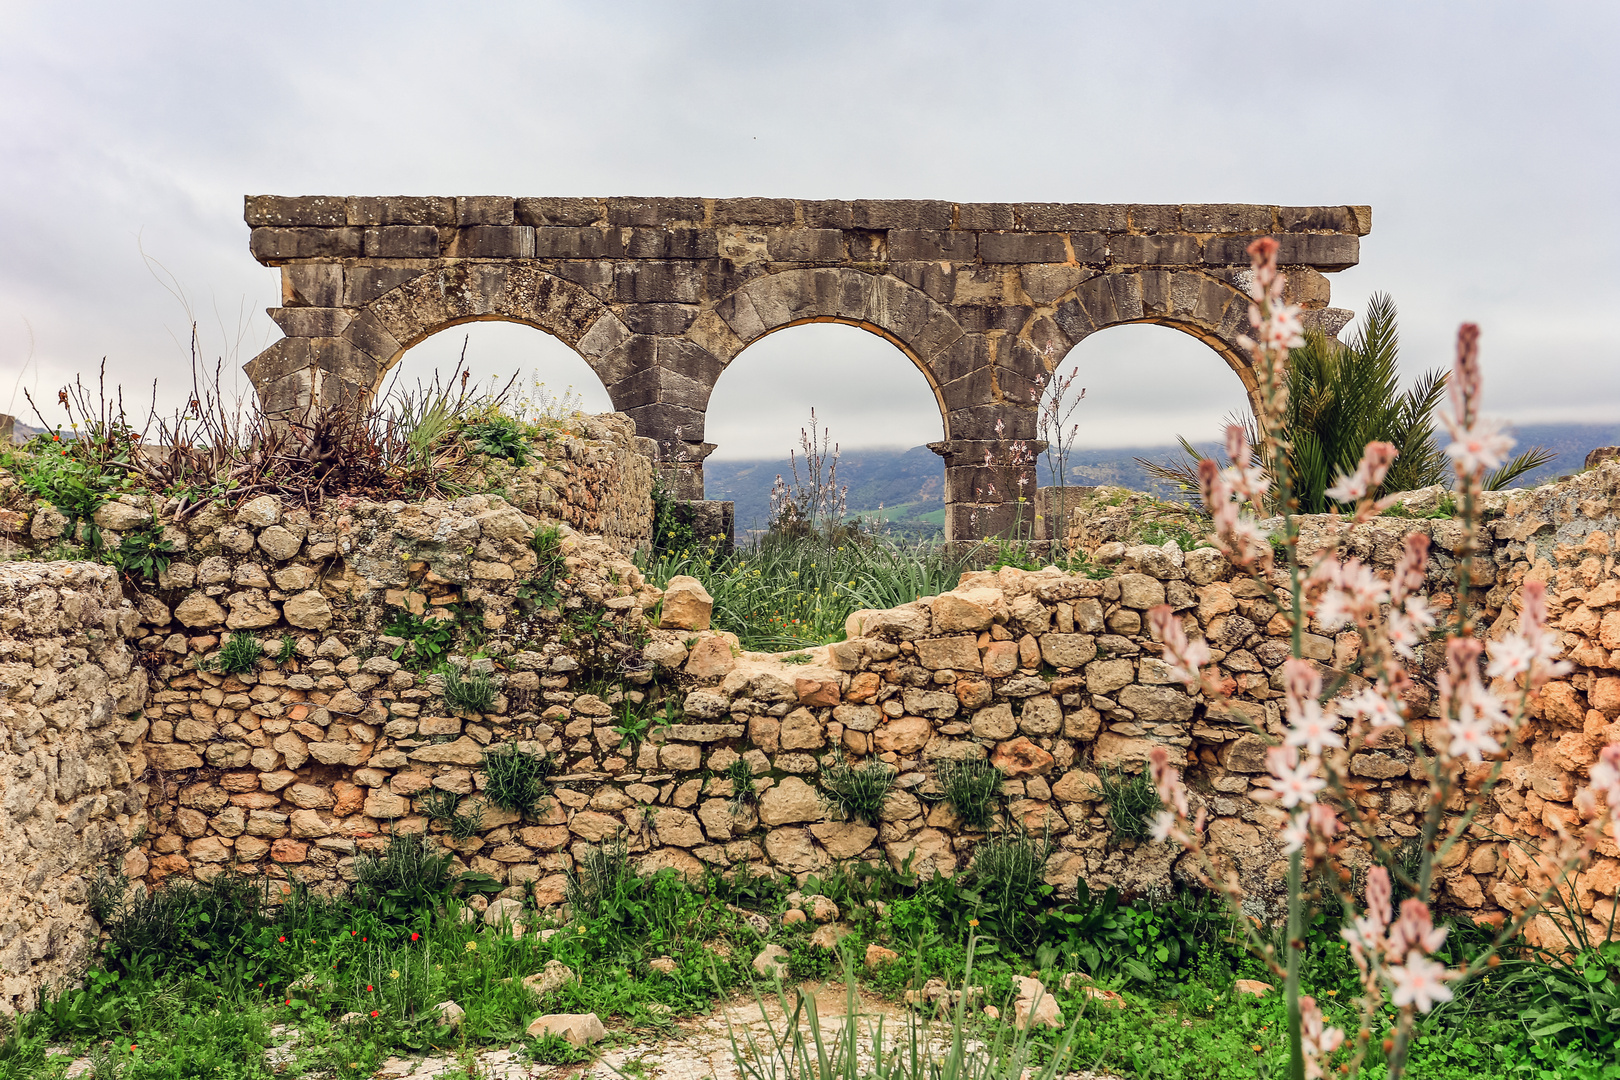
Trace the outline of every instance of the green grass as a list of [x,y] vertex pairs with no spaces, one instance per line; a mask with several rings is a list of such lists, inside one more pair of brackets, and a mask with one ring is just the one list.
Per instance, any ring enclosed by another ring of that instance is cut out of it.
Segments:
[[[838,955],[809,944],[809,926],[778,928],[790,882],[744,873],[690,887],[671,871],[641,876],[618,844],[599,847],[569,891],[575,919],[544,941],[545,914],[526,913],[530,933],[520,939],[462,918],[462,887],[431,840],[401,837],[358,867],[361,883],[346,897],[290,896],[226,874],[205,885],[167,885],[135,905],[118,904],[116,882],[104,882],[95,899],[110,936],[82,990],[67,991],[0,1031],[0,1080],[59,1077],[69,1058],[46,1059],[48,1047],[101,1054],[98,1075],[140,1080],[180,1078],[369,1077],[387,1056],[517,1046],[535,1063],[576,1064],[583,1055],[522,1035],[529,1021],[546,1012],[596,1012],[619,1042],[655,1039],[674,1019],[707,1013],[742,988],[775,993],[749,966],[764,942],[728,904],[770,915],[770,938],[788,947],[794,976],[859,978],[867,990],[895,1000],[934,977],[981,987],[984,1000],[1009,1015],[1013,976],[1037,973],[1064,1013],[1069,1027],[1020,1035],[966,1007],[933,1027],[947,1048],[933,1064],[894,1058],[886,1075],[919,1080],[1012,1080],[1024,1068],[1099,1069],[1133,1080],[1204,1080],[1281,1075],[1285,1025],[1280,992],[1257,999],[1235,993],[1237,978],[1275,979],[1236,945],[1229,917],[1208,898],[1190,895],[1124,904],[1111,892],[1059,899],[1040,878],[1044,841],[1005,836],[982,848],[974,866],[953,880],[926,880],[879,865],[843,863],[802,886],[835,900],[853,930]],[[1608,1032],[1608,977],[1620,967],[1620,942],[1592,948],[1574,965],[1523,951],[1420,1023],[1407,1075],[1428,1080],[1616,1080],[1620,1069]],[[1332,923],[1307,928],[1301,979],[1335,1023],[1348,1024],[1358,979]],[[754,1080],[859,1080],[830,1030],[806,1072],[803,1056],[761,1042],[743,1072]],[[576,979],[538,1000],[520,982],[555,960],[569,966]],[[293,1060],[274,1075],[263,1054],[283,1024],[302,1032]],[[1454,966],[1485,940],[1482,931],[1455,926],[1442,958]],[[1075,970],[1124,997],[1123,1011],[1090,1002]],[[897,951],[900,960],[870,971],[858,962],[872,943]],[[434,1007],[449,999],[467,1012],[459,1032],[439,1024]],[[676,962],[673,974],[654,973],[648,962],[666,955]],[[911,1041],[903,1021],[894,1028],[902,1052]],[[1385,1069],[1376,1061],[1362,1076],[1381,1080]],[[1549,1015],[1565,1026],[1545,1031]]]
[[661,585],[679,573],[699,578],[714,599],[713,627],[736,633],[745,649],[778,651],[843,639],[844,621],[855,609],[884,609],[953,589],[967,563],[946,553],[942,543],[905,544],[867,535],[834,543],[816,539],[786,539],[768,536],[737,548],[729,557],[701,544],[663,554],[644,567],[649,580]]

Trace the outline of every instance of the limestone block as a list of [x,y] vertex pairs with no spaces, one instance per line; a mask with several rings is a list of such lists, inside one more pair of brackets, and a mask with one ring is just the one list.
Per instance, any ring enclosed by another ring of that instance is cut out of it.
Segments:
[[532,1038],[538,1038],[548,1034],[558,1035],[576,1047],[591,1045],[606,1038],[607,1030],[595,1013],[582,1014],[551,1014],[539,1017],[528,1026],[525,1033]]
[[1020,736],[997,746],[990,756],[991,763],[1011,779],[1034,775],[1046,775],[1055,765],[1055,758],[1025,737]]
[[959,703],[954,693],[922,690],[908,687],[903,693],[904,708],[907,713],[934,719],[947,719],[955,715],[959,708]]
[[688,811],[677,809],[660,809],[654,813],[653,824],[660,842],[686,848],[698,846],[705,842],[704,834],[695,816]]
[[832,858],[840,860],[854,858],[866,851],[879,834],[877,829],[851,822],[829,822],[809,825],[810,832]]
[[258,536],[257,543],[261,550],[277,561],[285,561],[294,557],[302,545],[302,537],[280,525],[273,525],[263,530]]
[[794,823],[818,821],[824,817],[824,810],[818,791],[797,776],[788,776],[776,785],[766,790],[759,800],[759,819],[763,825],[775,827]]
[[1148,575],[1137,573],[1119,575],[1120,601],[1126,607],[1139,610],[1145,610],[1165,603],[1166,595],[1163,583]]
[[660,628],[671,629],[704,630],[709,629],[713,603],[712,597],[697,579],[686,575],[678,575],[671,578],[665,588],[660,617]]
[[233,593],[226,598],[226,604],[230,611],[225,621],[228,628],[234,630],[259,628],[273,625],[280,620],[280,612],[277,606],[256,589],[250,589]]
[[1024,734],[1034,737],[1050,736],[1060,731],[1063,725],[1063,713],[1058,701],[1052,695],[1037,695],[1024,700],[1019,719],[1019,728]]
[[777,828],[766,834],[764,844],[766,855],[774,866],[783,871],[797,874],[813,872],[828,865],[828,857],[812,843],[811,835],[802,827]]
[[413,761],[434,764],[474,765],[481,762],[484,751],[482,745],[468,736],[464,736],[451,743],[426,746],[411,752],[408,756]]
[[705,679],[722,677],[734,669],[736,662],[729,642],[721,637],[715,636],[702,638],[693,645],[685,665],[686,672],[696,678]]
[[987,628],[992,624],[994,616],[990,608],[954,593],[945,593],[935,598],[931,606],[933,628],[936,633],[978,632]]
[[933,726],[927,719],[916,716],[900,716],[877,728],[873,735],[873,740],[877,747],[884,751],[905,755],[915,753],[927,745],[933,733]]
[[1095,638],[1088,634],[1071,634],[1047,633],[1038,640],[1041,659],[1055,667],[1072,669],[1081,667],[1093,661],[1097,653]]
[[226,617],[224,609],[212,599],[200,592],[196,592],[189,595],[176,606],[174,616],[181,624],[193,628],[202,628],[218,626],[224,622]]
[[981,709],[972,716],[971,727],[972,733],[975,737],[994,740],[1009,740],[1017,731],[1017,722],[1013,716],[1011,706],[1005,702]]
[[1149,723],[1184,723],[1190,720],[1194,710],[1194,702],[1184,691],[1177,687],[1132,685],[1123,688],[1118,695],[1120,705],[1133,711],[1139,720]]
[[780,730],[780,747],[784,750],[806,750],[819,749],[825,745],[824,726],[808,708],[798,708],[782,719]]
[[333,623],[333,610],[325,597],[319,590],[311,589],[293,596],[285,601],[282,610],[287,622],[296,627],[305,629],[324,630]]
[[282,508],[279,498],[271,495],[263,495],[251,500],[239,507],[235,515],[236,524],[250,528],[261,529],[277,524],[281,520]]

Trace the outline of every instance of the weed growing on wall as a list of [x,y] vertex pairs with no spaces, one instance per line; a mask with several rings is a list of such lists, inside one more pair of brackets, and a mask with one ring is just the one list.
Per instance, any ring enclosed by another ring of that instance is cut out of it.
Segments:
[[1145,771],[1133,774],[1125,772],[1122,768],[1105,768],[1098,771],[1099,785],[1096,792],[1100,800],[1107,804],[1106,817],[1110,831],[1115,838],[1142,841],[1151,838],[1153,817],[1163,808],[1152,781]]
[[861,821],[869,825],[877,825],[883,804],[895,786],[898,774],[892,766],[872,756],[857,765],[851,764],[841,753],[831,762],[823,766],[821,781],[828,802],[847,819]]
[[936,776],[946,802],[968,828],[982,831],[990,828],[1001,786],[1005,780],[1004,774],[987,760],[980,759],[958,760],[943,759],[936,764]]
[[259,662],[264,656],[264,651],[259,640],[251,635],[243,632],[234,632],[227,638],[214,658],[211,667],[216,671],[223,674],[243,674],[256,670]]
[[526,815],[538,814],[543,808],[550,794],[544,782],[557,771],[556,763],[550,756],[526,751],[513,744],[504,744],[484,752],[480,766],[485,772],[484,797],[496,807]]
[[443,696],[447,707],[453,711],[468,713],[484,713],[490,711],[498,692],[490,672],[470,670],[464,673],[451,664],[444,664],[437,670],[443,680]]

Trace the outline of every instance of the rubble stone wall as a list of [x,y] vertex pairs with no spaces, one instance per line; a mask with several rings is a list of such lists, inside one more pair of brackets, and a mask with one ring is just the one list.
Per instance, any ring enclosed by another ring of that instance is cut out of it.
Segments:
[[137,630],[137,616],[111,568],[87,562],[0,563],[0,1015],[33,1009],[42,991],[65,985],[81,976],[99,930],[90,911],[90,888],[100,872],[117,873],[131,843],[146,827],[141,738],[147,725],[141,712],[147,697],[147,671],[136,663],[129,639]]
[[[1168,746],[1210,816],[1209,837],[1266,909],[1282,889],[1275,810],[1253,800],[1267,739],[1281,732],[1279,669],[1288,652],[1286,622],[1215,550],[1100,543],[1092,553],[1108,577],[1010,569],[968,573],[950,593],[850,618],[847,641],[777,656],[742,652],[733,636],[708,629],[709,597],[690,578],[654,589],[618,548],[563,526],[552,592],[536,595],[539,559],[530,538],[541,521],[496,496],[440,502],[348,505],[310,514],[264,498],[181,522],[187,551],[125,619],[156,679],[131,759],[151,824],[125,867],[147,884],[231,868],[337,889],[392,831],[429,830],[460,862],[546,904],[563,900],[565,875],[594,843],[623,838],[644,870],[671,867],[691,876],[744,864],[801,875],[847,859],[871,859],[949,875],[966,867],[984,834],[965,828],[941,793],[938,762],[987,758],[1006,773],[997,828],[1016,824],[1055,843],[1048,879],[1065,893],[1079,881],[1148,893],[1187,877],[1172,847],[1116,838],[1105,821],[1104,775],[1137,771],[1155,746]],[[1551,608],[1577,671],[1542,692],[1491,803],[1441,869],[1441,902],[1487,920],[1515,910],[1559,826],[1579,821],[1572,799],[1601,745],[1620,737],[1620,462],[1550,487],[1487,499],[1492,552],[1475,565],[1475,595],[1495,636],[1513,627],[1516,588],[1533,575],[1549,582]],[[404,640],[388,632],[403,609],[481,626],[483,658],[453,662],[490,673],[500,691],[480,713],[451,709],[442,677],[400,662]],[[1425,797],[1408,748],[1397,744],[1359,752],[1349,766],[1392,845],[1412,839]],[[1190,694],[1166,672],[1144,612],[1168,602],[1208,644],[1236,699],[1224,706]],[[1347,550],[1386,570],[1412,528],[1434,537],[1428,596],[1442,612],[1453,606],[1450,557],[1461,528],[1453,519],[1380,519],[1353,532]],[[557,761],[545,804],[527,817],[495,807],[486,796],[485,752],[508,743]],[[897,781],[875,821],[847,820],[831,807],[822,774],[837,759],[886,761]],[[1620,853],[1604,840],[1574,894],[1595,929],[1617,899]],[[1349,671],[1360,647],[1355,635],[1307,628],[1306,653],[1326,669]],[[456,842],[425,810],[446,791],[483,818],[477,834]],[[222,675],[213,662],[229,633],[258,637],[268,654],[246,674]],[[1422,678],[1408,701],[1420,734],[1436,720]],[[1321,518],[1305,522],[1308,537],[1341,525]],[[665,716],[629,740],[635,716]],[[733,789],[742,762],[752,795]],[[1546,921],[1532,933],[1559,941]]]

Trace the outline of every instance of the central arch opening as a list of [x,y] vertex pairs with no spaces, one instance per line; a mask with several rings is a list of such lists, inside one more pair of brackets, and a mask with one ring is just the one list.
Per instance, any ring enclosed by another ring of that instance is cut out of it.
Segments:
[[892,534],[918,538],[942,535],[944,519],[944,462],[925,445],[943,438],[943,423],[936,398],[927,378],[896,344],[866,328],[843,323],[813,322],[785,327],[756,341],[730,362],[711,395],[706,415],[706,439],[717,446],[705,463],[705,491],[708,498],[733,500],[739,537],[764,531],[770,519],[770,492],[778,473],[791,486],[790,452],[800,460],[801,480],[804,473],[802,437],[809,435],[810,409],[815,409],[818,448],[823,428],[839,449],[838,486],[848,485],[848,515],[882,521]]

